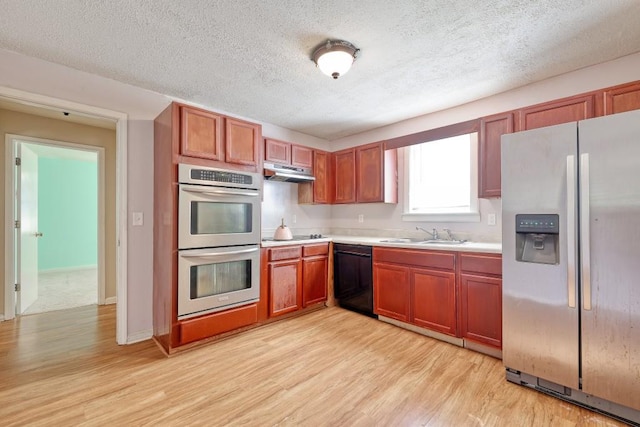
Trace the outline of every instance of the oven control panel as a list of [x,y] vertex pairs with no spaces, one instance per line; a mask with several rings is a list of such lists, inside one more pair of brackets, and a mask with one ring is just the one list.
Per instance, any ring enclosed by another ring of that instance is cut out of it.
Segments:
[[229,170],[199,166],[184,164],[178,164],[178,179],[181,184],[194,184],[216,186],[232,187],[250,189],[259,189],[262,177],[260,174],[248,172],[240,172]]
[[233,172],[204,169],[191,169],[190,172],[191,179],[202,181],[210,181],[224,183],[230,183],[245,184],[249,185],[253,183],[252,177],[247,175]]

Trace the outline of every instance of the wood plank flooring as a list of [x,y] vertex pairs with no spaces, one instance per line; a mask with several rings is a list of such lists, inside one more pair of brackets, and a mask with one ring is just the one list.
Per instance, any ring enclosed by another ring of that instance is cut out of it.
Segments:
[[117,346],[115,342],[115,306],[91,306],[71,310],[24,316],[17,320],[0,323],[0,426],[40,425],[47,426],[92,425],[325,426],[621,426],[616,421],[546,395],[506,382],[500,360],[435,340],[335,307],[265,326],[168,358],[150,341],[127,346]]

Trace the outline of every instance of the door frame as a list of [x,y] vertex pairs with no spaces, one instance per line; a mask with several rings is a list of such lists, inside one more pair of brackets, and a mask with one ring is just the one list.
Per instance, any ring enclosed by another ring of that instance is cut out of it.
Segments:
[[[113,121],[116,125],[116,262],[116,342],[121,345],[127,344],[128,339],[127,320],[127,250],[128,246],[127,235],[127,209],[128,131],[128,115],[125,113],[37,94],[0,86],[0,96],[15,102],[58,111],[73,112],[82,115]],[[13,301],[13,286],[9,287],[5,285],[5,305],[4,310],[5,320],[13,318],[14,313],[7,309],[9,301]],[[5,231],[8,225],[13,226],[13,220],[5,220]],[[5,259],[7,251],[5,238]],[[8,298],[9,289],[12,291]],[[11,212],[10,217],[14,217]],[[10,248],[10,253],[14,250]]]
[[[105,293],[106,251],[105,221],[106,217],[105,184],[105,148],[55,140],[32,137],[14,134],[6,134],[5,139],[5,214],[7,218],[16,211],[16,198],[12,191],[16,188],[16,175],[14,165],[14,159],[17,154],[17,144],[22,143],[39,146],[46,146],[91,152],[96,154],[97,168],[97,221],[98,225],[97,248],[97,266],[98,304],[102,305],[116,301],[107,301]],[[5,283],[10,292],[11,282],[17,275],[15,260],[19,257],[12,251],[5,251]],[[15,228],[9,230],[10,222],[5,232],[5,240],[11,240],[5,243],[5,248],[15,248],[16,237]]]

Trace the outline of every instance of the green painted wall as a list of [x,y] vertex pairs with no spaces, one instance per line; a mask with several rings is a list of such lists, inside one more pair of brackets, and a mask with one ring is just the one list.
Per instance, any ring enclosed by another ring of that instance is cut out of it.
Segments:
[[38,243],[38,269],[43,270],[97,265],[97,163],[75,160],[58,158],[38,157],[38,220],[39,230],[43,234]]

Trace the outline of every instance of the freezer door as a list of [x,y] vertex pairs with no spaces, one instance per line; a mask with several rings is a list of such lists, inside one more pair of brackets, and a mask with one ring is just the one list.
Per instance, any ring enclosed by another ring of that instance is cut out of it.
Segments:
[[582,383],[584,392],[640,410],[640,156],[640,110],[579,122],[579,145],[581,161],[580,179],[583,184],[581,204],[581,266],[583,279],[582,324]]
[[[579,370],[578,309],[574,303],[577,286],[574,271],[577,261],[575,246],[576,218],[575,212],[576,188],[577,122],[502,136],[502,173],[503,323],[503,362],[506,367],[530,374],[558,384],[578,389],[579,384]],[[559,264],[542,264],[516,261],[516,214],[559,214]]]

